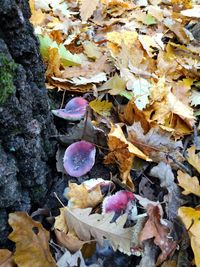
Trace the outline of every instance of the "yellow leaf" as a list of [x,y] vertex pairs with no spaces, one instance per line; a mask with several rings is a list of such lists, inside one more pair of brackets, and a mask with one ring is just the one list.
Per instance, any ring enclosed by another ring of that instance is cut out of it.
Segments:
[[103,197],[103,196],[101,192],[100,184],[98,184],[93,188],[90,190],[88,190],[86,186],[83,183],[79,185],[75,183],[69,183],[69,191],[67,195],[68,200],[72,203],[73,208],[85,208],[92,207],[92,208],[99,204],[102,201]]
[[200,174],[200,160],[197,154],[195,154],[195,147],[193,146],[191,147],[187,150],[188,154],[187,162],[188,161]]
[[188,231],[191,241],[192,250],[193,250],[195,258],[195,262],[197,267],[200,267],[200,253],[199,255],[200,247],[200,211],[192,208],[190,207],[181,207],[180,209],[179,207],[178,214],[179,216],[183,222],[185,226]]
[[103,56],[98,46],[94,43],[90,41],[87,41],[83,42],[83,47],[87,56],[90,58],[94,59],[98,59],[102,57]]
[[54,228],[62,232],[67,233],[68,231],[68,229],[65,218],[65,207],[63,208],[58,209],[60,210],[60,215],[56,216],[55,219]]
[[88,20],[92,15],[93,13],[96,9],[99,2],[99,0],[81,0],[80,13],[81,18],[84,22]]
[[127,47],[129,47],[133,46],[138,37],[138,35],[136,31],[129,31],[123,30],[119,32],[115,31],[111,32],[107,34],[107,40],[111,42],[112,43],[119,45],[122,45],[123,42]]
[[110,111],[112,107],[112,103],[107,101],[108,100],[103,100],[103,101],[96,99],[92,101],[89,104],[89,105],[93,110],[94,111],[100,115],[104,116],[108,116],[110,115]]
[[39,9],[35,11],[34,12],[31,17],[30,19],[31,23],[35,26],[39,26],[44,24],[46,16],[46,14],[41,11],[43,10]]
[[177,178],[179,183],[179,187],[180,186],[185,190],[182,193],[182,194],[187,195],[191,193],[196,194],[194,195],[200,196],[200,187],[198,178],[196,176],[192,177],[190,175],[179,170]]
[[126,88],[126,83],[123,79],[118,76],[118,74],[115,74],[114,77],[111,78],[99,88],[98,87],[98,91],[102,91],[110,89],[108,93],[112,95],[118,95],[123,92]]
[[9,235],[9,239],[16,243],[16,250],[14,254],[14,260],[18,266],[22,267],[33,266],[52,267],[56,267],[56,264],[50,252],[48,241],[49,241],[49,232],[42,227],[41,223],[35,221],[29,216],[23,212],[9,213],[9,219],[8,221],[13,230],[13,232]]

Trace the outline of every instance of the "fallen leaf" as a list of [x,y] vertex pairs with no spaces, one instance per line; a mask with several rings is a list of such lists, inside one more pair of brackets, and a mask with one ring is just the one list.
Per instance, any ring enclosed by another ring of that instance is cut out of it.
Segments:
[[178,171],[177,175],[178,174],[177,178],[180,186],[185,190],[181,192],[183,193],[181,194],[187,195],[191,193],[196,195],[199,196],[200,196],[200,187],[198,178],[196,176],[192,177],[190,175],[179,170]]
[[109,134],[108,135],[108,145],[110,152],[105,158],[104,163],[107,164],[111,164],[115,163],[118,165],[120,172],[122,181],[126,184],[132,188],[134,188],[132,180],[130,176],[130,171],[132,167],[134,156],[136,156],[142,159],[149,161],[151,161],[151,159],[142,152],[135,146],[129,142],[127,141],[121,128],[117,123],[115,126],[113,125]]
[[155,244],[161,249],[161,253],[158,258],[156,264],[156,266],[160,265],[163,262],[169,257],[173,255],[176,249],[177,245],[175,241],[172,240],[174,239],[169,238],[169,230],[165,225],[161,224],[161,218],[160,211],[158,207],[159,206],[154,206],[150,204],[147,207],[147,212],[149,217],[140,235],[140,240],[142,241],[153,238]]
[[65,213],[65,207],[63,208],[58,209],[60,210],[60,214],[57,216],[55,218],[54,228],[62,232],[67,233],[68,231],[68,227],[66,222]]
[[78,184],[69,182],[69,188],[68,190],[67,197],[71,204],[73,208],[87,208],[92,207],[92,208],[98,205],[102,201],[104,196],[102,195],[101,191],[100,184],[97,184],[96,186],[89,190],[85,184],[83,183],[79,185]]
[[70,230],[70,231],[74,230],[78,237],[82,240],[86,240],[87,241],[93,238],[102,245],[106,237],[109,241],[114,250],[118,249],[124,253],[130,255],[131,240],[131,236],[132,228],[123,228],[127,218],[127,215],[125,214],[119,217],[114,223],[110,223],[113,217],[113,213],[103,214],[105,215],[98,214],[94,214],[90,215],[91,211],[91,208],[83,209],[72,209],[66,208],[66,216],[67,224]]
[[111,78],[105,83],[100,87],[99,86],[98,91],[102,91],[110,89],[108,92],[109,94],[114,95],[118,95],[124,91],[126,87],[126,84],[124,80],[117,75],[119,74],[115,74],[114,77]]
[[16,265],[13,259],[13,253],[10,251],[6,249],[0,249],[0,267],[15,267]]
[[78,239],[76,235],[69,232],[67,234],[61,231],[55,229],[54,231],[56,236],[57,241],[60,246],[64,246],[66,248],[72,253],[74,253],[81,249],[84,244],[88,242],[86,241],[82,241]]
[[157,127],[153,127],[145,134],[140,122],[136,122],[131,126],[127,126],[128,138],[128,139],[132,144],[136,146],[147,155],[154,161],[159,163],[161,161],[165,161],[167,156],[169,155],[179,162],[183,161],[185,159],[184,158],[181,153],[181,150],[183,146],[181,141],[174,142],[171,138],[172,134],[168,132]]
[[192,106],[196,106],[200,105],[200,92],[195,90],[192,90],[192,92],[190,98],[191,104]]
[[192,249],[194,253],[195,259],[195,263],[197,267],[200,267],[200,256],[199,252],[200,248],[200,211],[196,209],[189,207],[182,207],[178,209],[178,214],[182,221],[188,231],[190,237]]
[[14,260],[20,267],[35,266],[52,267],[56,267],[56,264],[50,252],[48,241],[49,241],[49,232],[43,228],[43,227],[40,223],[35,221],[24,212],[9,213],[9,219],[8,221],[13,230],[13,231],[9,236],[10,240],[16,243],[16,250],[14,254]]
[[200,174],[200,160],[198,154],[195,154],[195,148],[196,147],[192,146],[188,149],[187,150],[187,160]]
[[94,111],[100,115],[104,116],[108,116],[110,115],[110,111],[112,107],[112,103],[106,100],[102,100],[102,101],[98,99],[96,99],[94,100],[89,103],[89,105],[92,109]]
[[88,57],[94,59],[98,59],[103,56],[101,52],[100,51],[99,47],[95,44],[90,41],[87,41],[83,42],[84,51]]
[[86,267],[84,259],[80,250],[75,253],[70,253],[66,248],[65,252],[57,262],[57,266],[60,267],[71,267],[73,266]]
[[81,0],[80,7],[80,15],[83,22],[86,22],[92,15],[96,9],[99,3],[99,0],[91,0],[93,1],[87,0]]

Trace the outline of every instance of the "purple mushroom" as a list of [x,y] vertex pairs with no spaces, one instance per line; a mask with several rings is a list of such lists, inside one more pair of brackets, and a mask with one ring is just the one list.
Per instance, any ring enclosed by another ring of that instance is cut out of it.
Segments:
[[75,121],[80,120],[85,116],[86,110],[88,105],[88,101],[81,97],[76,97],[72,99],[66,104],[66,105],[64,109],[51,110],[54,115],[64,119],[67,120]]
[[94,145],[86,141],[81,141],[71,144],[66,150],[64,156],[64,167],[67,173],[71,176],[75,177],[79,177],[85,174],[90,171],[93,166],[95,162],[95,159],[96,149]]

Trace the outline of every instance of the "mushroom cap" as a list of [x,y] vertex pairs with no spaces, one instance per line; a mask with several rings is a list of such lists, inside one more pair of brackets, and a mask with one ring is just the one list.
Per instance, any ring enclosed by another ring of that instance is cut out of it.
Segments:
[[64,109],[62,109],[52,110],[52,113],[56,116],[64,119],[67,120],[75,121],[80,120],[85,116],[86,110],[88,105],[88,101],[81,97],[76,97],[72,99],[66,104],[66,105]]
[[67,173],[71,176],[75,177],[79,177],[85,174],[90,171],[93,166],[95,162],[96,149],[94,145],[89,142],[83,140],[74,143],[69,146],[66,150],[64,156],[64,167]]

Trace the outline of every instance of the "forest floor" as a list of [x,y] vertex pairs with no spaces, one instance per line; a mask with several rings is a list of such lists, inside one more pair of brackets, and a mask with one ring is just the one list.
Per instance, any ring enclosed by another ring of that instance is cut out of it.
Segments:
[[47,203],[30,216],[22,212],[10,213],[9,224],[14,229],[8,238],[16,243],[16,251],[0,250],[0,266],[57,266],[61,267],[74,266],[110,266],[167,267],[200,266],[200,211],[199,207],[200,187],[199,183],[200,173],[200,139],[199,135],[200,95],[199,71],[200,65],[200,7],[191,0],[125,0],[64,0],[30,0],[32,15],[30,20],[40,41],[40,49],[46,69],[46,86],[49,91],[50,104],[58,134],[51,137],[58,141],[58,150],[55,158],[58,180],[47,197]]

